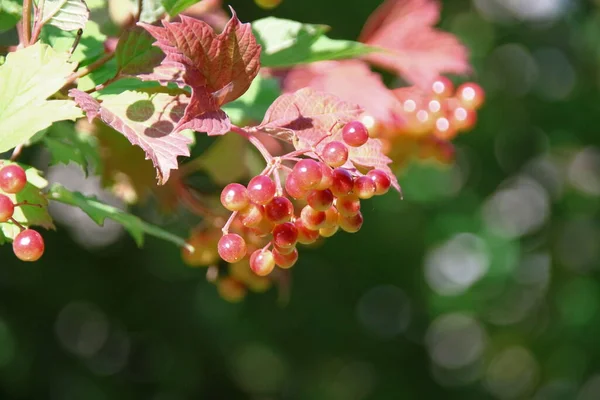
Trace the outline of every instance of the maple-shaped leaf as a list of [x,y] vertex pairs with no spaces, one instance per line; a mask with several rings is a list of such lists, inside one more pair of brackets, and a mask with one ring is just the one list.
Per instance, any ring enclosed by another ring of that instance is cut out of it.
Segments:
[[153,46],[154,40],[147,31],[139,27],[135,26],[125,31],[119,39],[115,52],[118,68],[118,75],[125,76],[135,76],[139,74],[149,73],[163,61],[164,55],[158,47]]
[[174,94],[151,89],[135,91],[126,91],[120,94],[105,96],[102,104],[88,94],[73,88],[69,93],[86,113],[90,121],[99,116],[103,122],[121,133],[133,144],[142,148],[146,154],[146,158],[152,160],[157,172],[157,177],[159,184],[164,184],[168,180],[171,169],[178,169],[177,156],[190,156],[188,145],[192,140],[174,129],[189,104],[189,97],[182,93]]
[[[16,194],[3,193],[0,189],[0,194],[6,195],[15,203],[28,203],[32,205],[22,205],[15,208],[14,213],[12,217],[19,223],[24,226],[39,226],[48,229],[55,229],[52,219],[48,212],[48,200],[41,190],[46,187],[48,183],[41,175],[40,171],[32,167],[20,164],[24,168],[27,178],[27,183],[23,190]],[[12,241],[21,230],[19,226],[9,221],[10,222],[0,223],[0,245],[8,240]]]
[[381,67],[396,72],[408,81],[419,86],[429,85],[435,78],[444,73],[466,74],[470,71],[468,50],[454,35],[437,29],[433,27],[440,19],[440,3],[436,0],[386,0],[369,18],[362,31],[359,40],[367,44],[384,48],[391,51],[387,53],[383,52],[368,54],[365,59]]
[[[401,105],[393,94],[383,83],[380,75],[373,72],[365,62],[360,60],[349,60],[345,61],[329,61],[319,62],[293,68],[289,70],[283,75],[282,88],[284,92],[293,92],[305,87],[310,87],[316,90],[331,93],[348,102],[360,105],[364,110],[366,115],[373,117],[378,124],[382,124],[388,129],[395,129],[403,125],[403,119],[398,112]],[[351,86],[348,82],[352,82]]]
[[268,109],[262,122],[256,129],[275,135],[279,135],[288,133],[293,134],[293,138],[304,146],[311,146],[317,143],[329,132],[334,132],[334,128],[339,125],[343,125],[357,118],[363,111],[360,106],[345,101],[334,95],[309,88],[304,88],[292,93],[284,94],[277,98]]
[[231,124],[225,113],[220,110],[221,106],[238,98],[247,90],[260,68],[260,53],[261,49],[252,33],[250,23],[241,23],[232,8],[232,16],[221,33],[217,35],[208,23],[182,15],[181,22],[162,21],[162,27],[139,23],[157,40],[155,44],[166,54],[164,63],[170,68],[178,66],[184,71],[183,80],[192,90],[191,99],[183,117],[176,126],[176,130],[189,129],[207,132],[210,136],[228,133]]

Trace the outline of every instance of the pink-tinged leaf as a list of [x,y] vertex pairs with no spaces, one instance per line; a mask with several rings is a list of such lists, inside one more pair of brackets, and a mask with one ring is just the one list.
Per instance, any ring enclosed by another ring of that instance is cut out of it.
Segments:
[[140,74],[136,76],[143,81],[158,81],[160,84],[165,86],[169,83],[175,83],[178,87],[183,88],[186,84],[183,78],[184,72],[180,65],[176,63],[163,61],[163,63],[153,68],[152,72],[145,74]]
[[434,28],[440,18],[440,3],[436,0],[386,0],[369,18],[361,34],[359,40],[367,44],[388,49],[390,53],[380,52],[366,55],[365,59],[381,67],[396,72],[410,82],[423,87],[430,84],[435,78],[444,73],[466,74],[470,71],[468,50],[454,35]]
[[323,61],[293,68],[286,72],[282,81],[282,88],[284,92],[292,92],[304,87],[310,87],[316,90],[331,93],[348,102],[360,105],[364,110],[365,114],[374,118],[378,123],[385,125],[387,129],[395,129],[403,126],[403,119],[398,111],[401,106],[396,98],[384,84],[379,74],[374,73],[364,61],[356,60],[347,60],[345,61]]
[[69,92],[69,96],[72,97],[77,104],[85,113],[90,124],[100,113],[101,106],[99,102],[87,93],[77,89],[71,89]]
[[261,49],[252,33],[250,23],[242,24],[232,10],[232,16],[221,33],[217,34],[206,22],[182,15],[180,22],[162,21],[163,27],[141,24],[157,41],[156,44],[166,55],[164,64],[170,67],[176,66],[185,71],[183,81],[193,90],[189,106],[176,128],[177,130],[206,113],[219,111],[221,106],[238,98],[247,90],[260,68],[260,53]]
[[311,146],[322,140],[323,136],[335,131],[336,126],[338,127],[359,117],[363,111],[360,106],[345,101],[334,95],[309,88],[305,88],[292,93],[284,94],[274,101],[267,111],[262,123],[256,128],[267,133],[279,133],[293,131],[297,139],[306,146]]
[[224,111],[219,110],[217,111],[212,111],[204,113],[199,116],[179,126],[179,129],[190,129],[199,132],[206,132],[209,136],[222,135],[230,131],[231,127],[231,123]]
[[142,91],[126,91],[118,95],[106,96],[104,101],[100,103],[87,94],[76,89],[72,89],[69,93],[84,110],[91,110],[93,116],[99,116],[104,123],[123,134],[132,144],[141,147],[146,154],[146,159],[151,159],[157,171],[158,184],[165,184],[169,178],[170,171],[178,168],[177,156],[190,156],[189,147],[191,139],[174,130],[189,103],[189,98],[183,94],[174,94],[154,90]]

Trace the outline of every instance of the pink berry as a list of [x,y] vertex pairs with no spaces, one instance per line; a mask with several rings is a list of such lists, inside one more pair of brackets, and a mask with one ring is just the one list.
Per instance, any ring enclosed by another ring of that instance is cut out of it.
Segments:
[[273,253],[271,251],[267,250],[258,249],[251,254],[249,262],[250,268],[256,275],[263,276],[269,275],[273,270],[275,266],[275,261]]
[[480,108],[483,104],[485,99],[485,94],[483,89],[478,84],[470,82],[471,83],[465,83],[459,86],[456,92],[456,97],[459,101],[464,107],[472,110],[476,110]]
[[292,173],[295,177],[295,180],[300,187],[304,189],[312,189],[321,182],[322,176],[321,168],[320,164],[316,161],[311,159],[304,159],[298,162],[297,162],[293,169]]
[[0,195],[0,223],[8,221],[13,215],[14,211],[14,205],[12,201],[8,196],[1,194]]
[[367,175],[375,184],[376,188],[375,193],[377,195],[381,195],[386,193],[389,189],[391,185],[391,180],[387,173],[378,169],[373,169],[368,172]]
[[14,253],[20,260],[28,262],[38,261],[44,253],[45,246],[43,238],[37,231],[30,229],[25,229],[16,236],[13,242],[13,249]]
[[322,157],[325,162],[330,166],[334,168],[339,167],[345,164],[348,158],[348,148],[341,142],[337,141],[333,141],[326,144],[323,148],[322,153]]
[[360,210],[360,200],[354,193],[349,195],[340,197],[336,199],[336,208],[339,214],[345,216],[352,216],[357,214]]
[[330,189],[326,189],[324,190],[314,190],[310,192],[307,197],[307,202],[310,206],[316,210],[321,211],[325,211],[333,204],[334,196]]
[[286,178],[285,189],[288,195],[297,200],[304,199],[308,193],[306,189],[301,188],[294,173],[290,173]]
[[440,76],[432,83],[431,88],[434,96],[438,98],[447,98],[453,96],[454,87],[453,83],[446,77]]
[[318,239],[319,235],[318,230],[312,230],[307,227],[299,217],[294,223],[298,231],[298,243],[305,244],[305,245],[314,243]]
[[344,168],[336,168],[333,172],[333,182],[330,188],[335,197],[339,197],[347,195],[351,193],[353,189],[354,184],[352,175]]
[[359,231],[362,226],[363,222],[363,217],[360,212],[355,215],[351,216],[340,216],[339,221],[339,227],[343,230],[350,233],[354,233]]
[[305,227],[311,230],[316,230],[320,229],[323,225],[326,219],[326,214],[322,211],[318,211],[312,208],[311,206],[307,205],[302,210],[300,214],[300,219]]
[[26,172],[19,166],[15,164],[10,164],[0,169],[0,189],[6,193],[15,194],[20,192],[25,186],[27,182]]
[[286,222],[275,226],[273,230],[273,244],[279,248],[287,249],[295,246],[297,242],[298,236],[298,230],[293,222]]
[[363,145],[368,141],[369,137],[369,133],[367,129],[364,124],[359,121],[352,121],[344,126],[342,133],[342,137],[345,143],[353,147],[359,147]]
[[272,201],[265,205],[265,214],[267,218],[271,221],[276,224],[285,222],[290,220],[294,212],[294,207],[290,200],[284,197],[278,196],[272,199]]
[[237,234],[230,233],[222,236],[218,243],[218,252],[222,259],[230,263],[234,263],[239,261],[245,257],[247,251],[247,247],[245,242],[243,238]]
[[298,252],[295,248],[292,252],[287,254],[283,254],[276,249],[273,250],[273,256],[276,264],[280,267],[285,269],[290,268],[297,262],[298,256]]
[[264,205],[270,202],[274,197],[276,192],[276,188],[275,184],[272,179],[267,176],[263,175],[258,175],[251,179],[248,185],[248,195],[251,201],[257,204]]
[[353,191],[360,199],[368,199],[374,196],[376,190],[376,186],[374,181],[370,177],[366,176],[361,176],[356,178],[354,182],[354,186]]
[[227,210],[232,211],[239,211],[247,207],[249,203],[248,193],[247,192],[246,187],[238,183],[231,183],[226,186],[222,191],[220,198],[221,203]]
[[329,166],[324,163],[320,163],[322,175],[322,178],[320,182],[315,188],[317,190],[324,190],[329,188],[333,182],[333,171]]

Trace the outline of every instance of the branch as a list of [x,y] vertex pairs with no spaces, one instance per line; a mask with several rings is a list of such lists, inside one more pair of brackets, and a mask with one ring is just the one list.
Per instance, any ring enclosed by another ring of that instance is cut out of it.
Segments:
[[44,24],[41,23],[41,21],[43,13],[44,4],[45,0],[40,0],[37,9],[36,7],[34,26],[34,30],[31,38],[29,44],[34,44],[38,39],[40,35],[41,31],[42,28]]
[[138,0],[137,3],[137,14],[135,17],[135,21],[138,22],[139,22],[141,17],[143,5],[143,0]]
[[69,76],[67,80],[63,86],[63,88],[71,84],[80,78],[96,70],[111,60],[115,56],[114,52],[112,53],[106,54],[102,57],[96,61],[85,67],[80,69]]
[[31,36],[31,10],[32,0],[23,0],[22,16],[23,38],[23,43],[22,41],[23,46],[27,46],[30,44]]
[[263,144],[257,137],[253,135],[243,128],[237,126],[232,124],[231,131],[236,133],[244,137],[253,145],[254,145],[261,154],[267,163],[268,164],[272,163],[273,157]]

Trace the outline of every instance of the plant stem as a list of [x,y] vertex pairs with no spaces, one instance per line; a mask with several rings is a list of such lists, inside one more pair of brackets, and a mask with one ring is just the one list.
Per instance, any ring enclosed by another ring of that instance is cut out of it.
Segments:
[[11,161],[15,161],[19,156],[20,155],[23,148],[23,145],[21,144],[19,145],[17,145],[13,151],[13,152],[10,158]]
[[72,46],[69,52],[70,55],[72,55],[76,49],[82,37],[83,31],[84,30],[80,29],[77,32],[77,34]]
[[34,44],[38,39],[41,32],[41,30],[44,24],[41,23],[42,16],[43,14],[44,4],[45,0],[40,0],[38,6],[35,11],[34,28],[34,29],[33,33],[29,42],[29,44]]
[[70,85],[78,79],[96,70],[111,60],[115,55],[114,53],[106,54],[99,59],[87,66],[80,69],[69,76],[63,87]]
[[223,226],[222,231],[223,235],[225,235],[229,233],[229,229],[234,220],[237,216],[238,215],[238,211],[234,211],[230,216],[225,225]]
[[273,157],[260,140],[255,136],[251,134],[243,128],[233,125],[231,127],[231,131],[239,134],[244,137],[253,145],[254,145],[261,154],[267,163],[267,164],[272,163]]
[[139,22],[141,17],[143,5],[143,0],[138,0],[137,3],[137,14],[134,21]]
[[9,220],[18,227],[19,227],[20,230],[23,231],[26,229],[25,227],[13,218],[11,217]]
[[31,36],[31,10],[32,0],[23,0],[22,16],[23,38],[23,46],[27,46],[30,44]]

